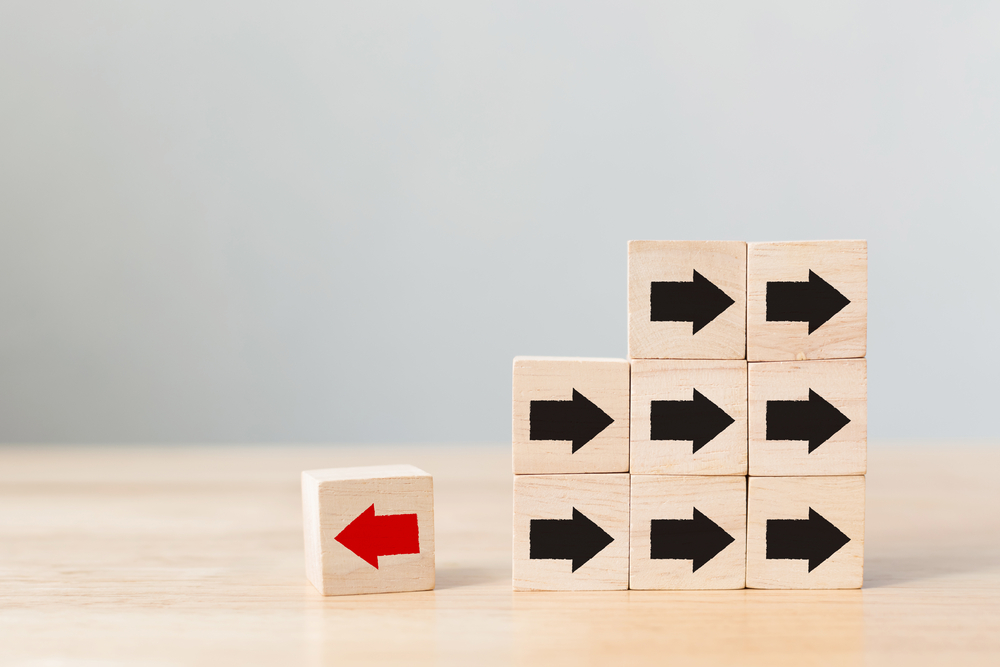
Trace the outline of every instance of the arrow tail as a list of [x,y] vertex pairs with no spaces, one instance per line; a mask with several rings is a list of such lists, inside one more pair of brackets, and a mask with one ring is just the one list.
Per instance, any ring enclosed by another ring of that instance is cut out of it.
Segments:
[[375,516],[373,539],[376,545],[376,555],[381,556],[399,555],[420,553],[417,514],[400,514],[394,515]]
[[782,559],[805,560],[810,559],[809,539],[810,533],[808,520],[775,519],[766,521],[766,559]]
[[529,559],[553,559],[560,560],[574,558],[574,550],[573,539],[575,535],[572,520],[532,519],[529,525]]
[[810,284],[806,282],[768,282],[766,289],[766,321],[773,322],[781,321],[800,322],[810,322],[812,309],[810,298]]
[[699,551],[699,533],[695,529],[694,520],[660,519],[652,519],[650,530],[650,559],[668,559],[685,560],[694,559]]
[[650,414],[650,440],[679,440],[684,441],[697,439],[700,435],[700,430],[694,416],[694,405],[692,401],[651,401]]
[[650,320],[654,322],[693,322],[697,317],[700,311],[694,296],[694,282],[652,282],[650,296]]
[[573,440],[575,429],[574,421],[575,415],[573,401],[531,401],[529,409],[530,431],[529,436],[530,440]]
[[765,439],[770,440],[809,440],[811,432],[811,411],[808,401],[766,401],[766,428]]

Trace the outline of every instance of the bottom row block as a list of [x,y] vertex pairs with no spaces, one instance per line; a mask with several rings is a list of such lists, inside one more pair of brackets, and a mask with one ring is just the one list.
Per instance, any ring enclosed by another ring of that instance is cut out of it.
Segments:
[[799,588],[803,589],[860,588],[863,578],[865,477],[729,477],[604,474],[516,476],[514,486],[514,528],[513,583],[515,590],[570,590]]

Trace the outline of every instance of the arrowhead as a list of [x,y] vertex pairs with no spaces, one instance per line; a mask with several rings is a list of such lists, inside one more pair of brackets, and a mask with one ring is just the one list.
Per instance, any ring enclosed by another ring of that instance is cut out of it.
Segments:
[[574,534],[573,544],[575,551],[572,561],[572,571],[574,572],[595,556],[613,541],[613,538],[595,523],[574,507],[572,515]]
[[736,540],[721,527],[694,507],[693,513],[694,529],[691,535],[697,545],[697,554],[693,560],[692,567],[692,573],[697,570],[717,555],[730,544]]
[[810,299],[809,308],[809,335],[815,331],[849,304],[850,300],[810,269],[809,274]]
[[809,453],[811,453],[850,422],[849,418],[817,393],[810,388],[809,392],[810,424],[811,435],[809,439]]
[[377,539],[375,533],[375,512],[374,503],[348,525],[336,536],[335,540],[377,569],[378,569],[378,558],[376,550]]
[[811,552],[809,558],[809,571],[812,571],[850,541],[844,533],[810,507],[809,514],[809,531],[810,535],[809,544]]
[[615,421],[600,408],[575,389],[573,389],[572,399],[574,414],[572,454],[576,452]]
[[693,289],[695,301],[695,312],[693,320],[692,335],[697,333],[735,302],[732,298],[713,283],[694,270],[693,275]]
[[735,421],[731,416],[709,399],[702,395],[697,389],[693,389],[693,419],[695,419],[699,429],[699,435],[693,441],[693,453],[697,452]]

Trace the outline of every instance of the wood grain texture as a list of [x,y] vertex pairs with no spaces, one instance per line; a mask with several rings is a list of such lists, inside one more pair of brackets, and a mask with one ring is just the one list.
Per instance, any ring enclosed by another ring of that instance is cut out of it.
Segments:
[[[829,589],[862,587],[864,567],[865,517],[865,478],[861,476],[843,477],[749,477],[747,521],[747,588]],[[774,539],[768,532],[768,520],[789,520],[804,521],[810,519],[810,509],[815,511],[847,536],[850,540],[810,572],[808,560],[768,558],[768,540]]]
[[[624,590],[628,588],[629,550],[629,474],[587,474],[583,475],[544,475],[514,476],[513,585],[517,591],[600,590]],[[572,520],[574,508],[604,531],[614,540],[574,572],[570,560],[532,559],[530,534],[532,520]]]
[[[631,475],[630,588],[650,590],[693,589],[740,589],[745,587],[746,557],[746,516],[747,482],[745,477],[700,476]],[[692,521],[695,508],[733,538],[733,542],[695,570],[693,560],[667,559],[652,559],[651,554],[651,521],[663,519]]]
[[[629,472],[629,362],[622,359],[542,357],[521,357],[513,359],[513,468],[516,474]],[[531,402],[536,401],[571,401],[574,389],[612,418],[613,422],[575,452],[570,440],[531,440]]]
[[[0,665],[249,665],[513,665],[540,666],[592,664],[745,666],[750,667],[948,665],[992,667],[1000,662],[1000,489],[1000,442],[871,443],[866,495],[865,582],[861,590],[628,591],[511,593],[511,443],[493,446],[419,445],[0,446]],[[305,579],[300,472],[309,469],[394,463],[405,460],[434,475],[437,579],[434,591],[324,597]]]
[[[630,471],[634,474],[732,475],[745,475],[747,471],[747,370],[745,361],[653,360],[632,360],[630,451]],[[692,440],[653,440],[651,436],[651,407],[653,401],[692,401],[695,389],[735,421],[695,452]]]
[[[867,325],[867,242],[862,240],[750,243],[747,249],[747,360],[752,361],[767,361],[860,358],[866,355]],[[809,271],[814,272],[851,302],[811,334],[807,323],[795,321],[767,321],[767,282],[809,282]]]
[[[709,359],[744,359],[746,347],[746,243],[739,241],[629,241],[628,249],[629,358],[642,358]],[[651,282],[692,282],[695,270],[732,299],[734,303],[695,334],[691,322],[651,321],[650,304]]]
[[[304,525],[306,574],[317,590],[326,595],[419,591],[433,589],[435,580],[433,483],[431,475],[410,464],[310,470],[302,472],[303,521]],[[372,505],[375,517],[400,514],[416,514],[419,552],[384,555],[376,554],[377,568],[335,538]]]
[[[864,475],[867,469],[867,365],[864,359],[818,361],[749,363],[748,369],[749,445],[749,472],[753,476]],[[767,440],[767,401],[809,401],[811,389],[851,421],[810,452],[807,440]]]

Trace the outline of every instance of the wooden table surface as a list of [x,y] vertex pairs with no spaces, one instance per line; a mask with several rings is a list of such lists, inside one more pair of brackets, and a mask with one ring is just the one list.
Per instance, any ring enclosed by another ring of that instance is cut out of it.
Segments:
[[[0,447],[0,665],[152,665],[491,664],[588,665],[592,664],[861,665],[1000,665],[1000,444],[871,444],[867,499],[865,587],[859,591],[779,591],[512,593],[510,446],[278,446]],[[432,592],[322,598],[304,577],[299,476],[302,469],[397,462],[414,464],[435,475],[437,589]]]

